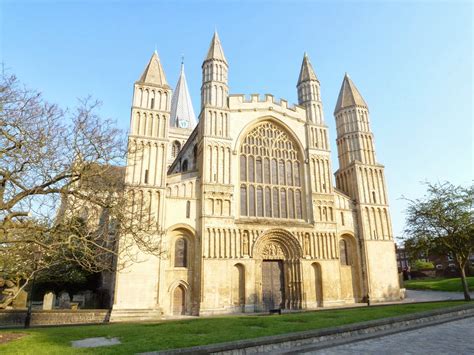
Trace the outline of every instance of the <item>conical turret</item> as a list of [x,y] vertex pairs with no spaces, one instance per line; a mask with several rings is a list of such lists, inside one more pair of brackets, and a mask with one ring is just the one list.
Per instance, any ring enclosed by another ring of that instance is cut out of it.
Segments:
[[318,81],[318,79],[313,68],[309,58],[307,54],[305,52],[300,72],[298,81],[298,85],[306,81],[315,80],[313,81]]
[[342,109],[356,106],[363,107],[368,109],[368,107],[362,96],[353,82],[350,78],[347,72],[344,77],[334,112],[335,114]]
[[206,57],[202,65],[202,76],[201,99],[201,108],[207,105],[209,106],[221,108],[227,108],[228,86],[228,66],[221,44],[218,34],[215,32],[212,38],[210,46]]
[[298,95],[298,103],[306,108],[307,121],[315,124],[324,124],[324,120],[320,92],[320,83],[317,77],[310,61],[309,57],[305,52],[301,67],[297,85]]
[[184,68],[184,63],[181,63],[181,69],[180,76],[177,83],[175,90],[172,97],[171,108],[171,118],[170,123],[171,127],[175,127],[193,129],[196,125],[196,118],[188,88]]
[[164,87],[168,87],[168,83],[167,83],[164,71],[160,62],[159,57],[157,51],[155,51],[152,56],[149,62],[140,78],[138,82],[143,83],[155,85]]
[[210,60],[219,60],[224,62],[227,63],[221,44],[217,31],[215,31],[206,57],[205,61]]

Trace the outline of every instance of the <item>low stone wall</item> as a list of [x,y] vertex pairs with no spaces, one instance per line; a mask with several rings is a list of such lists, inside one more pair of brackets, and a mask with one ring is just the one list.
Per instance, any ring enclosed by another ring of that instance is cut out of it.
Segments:
[[[102,323],[106,323],[109,321],[110,311],[106,309],[97,309],[95,310],[33,310],[30,324],[33,326],[56,325],[94,324]],[[0,310],[0,328],[8,328],[23,327],[27,312],[26,310]]]

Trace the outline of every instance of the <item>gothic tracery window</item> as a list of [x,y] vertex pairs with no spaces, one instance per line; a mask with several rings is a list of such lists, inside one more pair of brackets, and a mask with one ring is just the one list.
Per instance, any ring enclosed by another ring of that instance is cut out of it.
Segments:
[[298,153],[296,145],[286,133],[276,125],[270,122],[265,122],[260,124],[248,133],[242,143],[240,151],[240,216],[256,217],[302,219],[302,190],[300,174],[301,165],[298,160]]

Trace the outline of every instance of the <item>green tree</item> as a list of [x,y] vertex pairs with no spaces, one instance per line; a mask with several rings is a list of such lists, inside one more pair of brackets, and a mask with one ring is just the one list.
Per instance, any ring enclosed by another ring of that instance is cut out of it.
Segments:
[[427,194],[422,198],[413,200],[408,200],[409,204],[406,212],[407,216],[405,232],[407,236],[406,243],[415,254],[418,250],[421,253],[434,252],[446,255],[452,255],[460,270],[461,278],[465,300],[471,300],[466,277],[466,269],[469,259],[469,255],[474,251],[474,185],[466,187],[454,185],[448,182],[434,184],[428,184]]
[[[97,113],[99,106],[98,102],[90,99],[79,100],[78,106],[72,110],[64,110],[46,101],[39,92],[24,87],[14,75],[0,75],[0,278],[15,284],[18,292],[37,274],[55,270],[62,265],[76,265],[87,272],[94,273],[106,271],[112,272],[136,256],[138,248],[154,254],[160,253],[160,231],[152,213],[143,206],[148,206],[144,197],[139,208],[124,185],[124,165],[127,152],[126,135],[116,128],[113,121],[100,117]],[[116,259],[119,253],[123,262],[119,266]],[[118,246],[118,235],[124,236]],[[2,304],[0,289],[0,309]]]

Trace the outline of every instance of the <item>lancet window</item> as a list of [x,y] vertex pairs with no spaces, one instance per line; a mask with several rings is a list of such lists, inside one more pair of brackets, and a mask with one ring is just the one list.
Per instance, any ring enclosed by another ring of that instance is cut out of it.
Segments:
[[240,151],[240,214],[245,217],[299,219],[303,219],[301,175],[301,165],[298,158],[298,151],[295,144],[283,129],[270,122],[264,122],[253,129],[243,140]]

